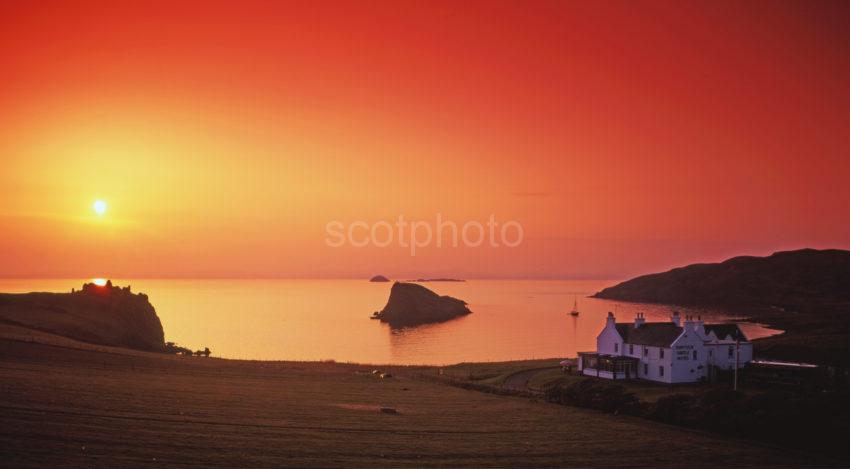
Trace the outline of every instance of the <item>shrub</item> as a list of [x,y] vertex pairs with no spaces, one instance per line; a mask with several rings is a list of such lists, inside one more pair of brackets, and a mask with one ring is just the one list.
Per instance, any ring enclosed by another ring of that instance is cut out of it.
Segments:
[[702,410],[698,405],[697,398],[690,394],[674,394],[659,398],[656,402],[649,407],[646,416],[651,419],[667,423],[693,427],[698,426],[701,420]]
[[850,423],[850,395],[846,390],[818,391],[803,387],[792,391],[768,391],[749,395],[726,388],[716,387],[697,394],[678,393],[662,397],[652,404],[641,403],[635,395],[619,384],[590,378],[571,384],[557,384],[545,389],[545,395],[548,402],[594,409],[611,413],[627,413],[670,424],[719,432],[723,434],[760,440],[830,454],[850,462],[850,447],[846,443],[846,436]]
[[641,409],[639,400],[634,393],[627,392],[624,386],[591,379],[587,379],[568,385],[557,385],[546,390],[546,397],[547,401],[566,405],[570,405],[598,410],[611,413],[625,413],[635,415],[640,413]]

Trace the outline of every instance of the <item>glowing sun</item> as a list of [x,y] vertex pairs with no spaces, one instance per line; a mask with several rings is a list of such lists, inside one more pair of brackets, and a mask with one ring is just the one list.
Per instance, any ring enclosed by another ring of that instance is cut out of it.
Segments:
[[92,209],[99,215],[104,215],[107,209],[107,205],[105,201],[99,199],[93,202]]

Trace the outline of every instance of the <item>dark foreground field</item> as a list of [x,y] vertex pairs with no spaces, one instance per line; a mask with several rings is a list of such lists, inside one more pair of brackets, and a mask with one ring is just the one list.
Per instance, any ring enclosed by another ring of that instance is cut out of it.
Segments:
[[[811,466],[831,463],[772,447],[710,435],[631,418],[537,402],[524,398],[491,395],[405,377],[408,370],[395,367],[396,378],[380,379],[370,373],[372,367],[327,363],[259,362],[179,357],[93,346],[3,326],[0,335],[0,450],[3,466],[88,466],[109,467],[146,465],[185,466],[340,466],[444,466],[448,465],[643,466]],[[378,406],[392,406],[400,412],[396,415],[379,413]]]

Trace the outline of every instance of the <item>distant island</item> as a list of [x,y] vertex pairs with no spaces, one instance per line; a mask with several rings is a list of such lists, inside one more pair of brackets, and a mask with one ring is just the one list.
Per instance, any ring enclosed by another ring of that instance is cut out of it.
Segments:
[[144,293],[133,294],[129,287],[116,287],[110,281],[103,285],[85,283],[81,290],[74,290],[70,293],[49,293],[41,292],[18,294],[0,293],[0,321],[10,324],[50,333],[94,344],[124,347],[138,350],[162,352],[165,348],[163,328],[154,308]]
[[752,320],[785,330],[784,334],[756,341],[758,352],[781,358],[832,363],[842,362],[850,356],[850,258],[850,251],[802,249],[794,251],[777,252],[767,257],[744,256],[732,258],[720,263],[696,264],[678,268],[665,272],[641,276],[602,290],[593,296],[597,298],[639,302],[718,307],[747,316]]
[[467,281],[463,279],[447,278],[421,278],[417,279],[406,280],[409,282],[416,282],[420,283],[425,282],[463,282]]
[[394,327],[412,326],[429,323],[441,322],[472,313],[464,301],[448,296],[441,296],[423,286],[412,283],[397,282],[393,284],[387,304],[381,311],[374,313],[373,317]]
[[390,279],[382,275],[376,275],[369,279],[370,282],[388,282],[391,280]]

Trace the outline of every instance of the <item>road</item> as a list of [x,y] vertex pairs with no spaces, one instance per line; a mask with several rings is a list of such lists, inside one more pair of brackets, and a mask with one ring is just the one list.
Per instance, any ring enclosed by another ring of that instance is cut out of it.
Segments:
[[502,384],[502,388],[514,391],[539,392],[539,391],[528,388],[528,383],[536,374],[541,372],[559,368],[560,367],[546,367],[544,368],[539,368],[521,371],[508,376]]

